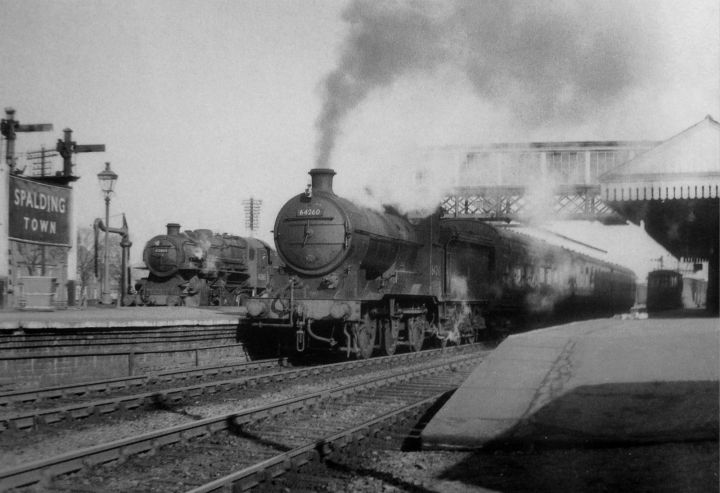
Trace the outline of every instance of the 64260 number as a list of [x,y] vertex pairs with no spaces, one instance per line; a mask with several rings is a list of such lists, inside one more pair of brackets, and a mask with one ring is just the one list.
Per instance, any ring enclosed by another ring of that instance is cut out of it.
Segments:
[[297,212],[296,216],[299,217],[318,217],[323,215],[323,210],[320,208],[304,208],[302,209],[298,209]]

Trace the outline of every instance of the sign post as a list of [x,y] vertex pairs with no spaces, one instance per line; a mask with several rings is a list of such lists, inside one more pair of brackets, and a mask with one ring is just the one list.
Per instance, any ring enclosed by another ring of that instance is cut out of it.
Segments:
[[71,212],[71,188],[67,186],[56,186],[16,176],[10,176],[9,229],[9,239],[31,243],[53,246],[70,246],[72,240],[69,227]]
[[6,166],[0,165],[0,212],[0,259],[0,309],[9,306],[8,294],[9,274],[9,228],[10,215],[8,206],[10,199],[9,187],[11,175],[15,168],[14,146],[17,132],[49,131],[53,129],[52,124],[31,124],[21,125],[19,121],[14,119],[15,110],[11,108],[5,108],[6,118],[0,121],[0,130],[6,141]]

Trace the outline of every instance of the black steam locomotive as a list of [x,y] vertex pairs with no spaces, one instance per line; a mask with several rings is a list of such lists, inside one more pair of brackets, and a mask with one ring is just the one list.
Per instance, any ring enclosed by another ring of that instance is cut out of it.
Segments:
[[272,331],[293,350],[300,352],[314,348],[330,348],[366,359],[376,350],[386,355],[393,354],[399,345],[418,351],[429,336],[443,342],[473,341],[491,330],[506,330],[534,319],[562,314],[577,318],[599,313],[612,313],[628,309],[634,303],[635,275],[629,270],[599,259],[605,252],[544,231],[513,223],[483,221],[476,218],[443,218],[439,213],[413,220],[388,209],[382,213],[360,207],[332,192],[332,169],[312,169],[312,187],[286,202],[277,217],[274,229],[275,246],[289,276],[285,289],[265,297],[253,297],[246,302],[247,317],[243,322],[249,333]]
[[240,305],[246,297],[260,295],[272,286],[273,277],[279,265],[279,259],[272,248],[260,240],[224,234],[218,234],[206,229],[180,232],[180,224],[167,224],[167,234],[155,236],[146,243],[142,257],[150,274],[136,284],[135,304],[141,305],[196,306],[217,306]]

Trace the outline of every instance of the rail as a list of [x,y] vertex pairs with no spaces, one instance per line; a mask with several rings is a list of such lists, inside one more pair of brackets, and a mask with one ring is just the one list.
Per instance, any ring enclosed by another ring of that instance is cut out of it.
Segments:
[[319,366],[298,368],[272,373],[221,380],[128,395],[123,395],[101,400],[90,401],[8,415],[0,417],[0,433],[11,430],[15,431],[33,429],[70,420],[76,420],[119,412],[124,412],[140,409],[147,405],[164,405],[176,403],[186,398],[212,394],[257,385],[261,383],[285,381],[325,374],[334,374],[341,370],[348,370],[382,365],[389,362],[399,363],[431,358],[437,354],[450,351],[460,353],[475,350],[483,345],[477,344],[418,352],[403,353],[399,355],[351,361]]
[[235,373],[239,371],[249,371],[267,368],[276,367],[284,361],[276,359],[271,359],[194,368],[186,370],[172,370],[155,373],[151,373],[128,377],[121,377],[67,385],[38,388],[0,393],[0,408],[14,403],[37,402],[44,400],[97,393],[103,393],[162,382],[167,382],[175,380],[185,380],[209,376],[213,376],[224,373]]
[[364,439],[370,434],[372,429],[390,422],[417,416],[443,396],[446,392],[442,392],[417,402],[363,423],[355,427],[344,430],[311,443],[281,454],[188,491],[187,493],[206,493],[232,491],[247,491],[261,484],[271,478],[276,477],[288,471],[296,469],[310,462],[324,459],[330,452],[347,446],[351,443]]
[[0,471],[0,487],[6,489],[29,486],[48,481],[54,477],[79,471],[84,468],[103,464],[114,461],[124,461],[130,456],[146,453],[154,453],[164,446],[197,438],[219,432],[235,429],[245,424],[283,414],[330,399],[338,399],[344,396],[402,381],[406,381],[419,376],[434,374],[453,369],[460,365],[471,365],[482,359],[482,354],[461,355],[456,361],[431,364],[410,371],[404,370],[389,375],[367,379],[358,382],[320,391],[233,413],[202,419],[191,423],[84,449],[55,457]]

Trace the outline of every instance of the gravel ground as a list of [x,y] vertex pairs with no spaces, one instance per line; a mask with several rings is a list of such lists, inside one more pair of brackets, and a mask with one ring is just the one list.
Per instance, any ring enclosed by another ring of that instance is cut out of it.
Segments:
[[[329,463],[334,470],[336,479],[329,484],[318,487],[318,491],[385,492],[541,492],[577,491],[584,492],[629,491],[701,493],[718,492],[718,467],[720,463],[717,441],[689,443],[673,443],[628,447],[578,448],[467,452],[373,450],[356,457],[352,465]],[[27,434],[20,446],[9,447],[10,440],[0,440],[0,463],[4,469],[75,450],[189,422],[195,419],[235,412],[242,409],[296,396],[309,391],[341,385],[367,377],[363,375],[323,384],[303,384],[247,400],[230,399],[210,404],[195,401],[173,411],[158,411],[146,414],[137,419],[108,418],[102,422],[80,421],[70,430],[47,431],[39,439]],[[295,491],[290,478],[270,486],[270,491]]]
[[[578,448],[525,451],[460,452],[425,451],[421,452],[406,452],[387,450],[374,450],[352,465],[329,463],[336,472],[335,478],[323,491],[372,492],[436,492],[443,493],[476,492],[606,492],[629,491],[635,492],[710,493],[718,491],[718,442],[698,442],[694,443],[673,443],[628,447]],[[294,491],[291,480],[284,483],[280,482],[269,489],[273,491]]]

